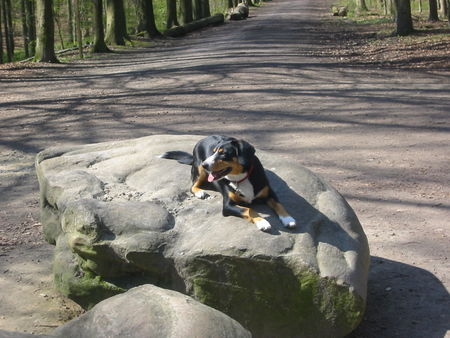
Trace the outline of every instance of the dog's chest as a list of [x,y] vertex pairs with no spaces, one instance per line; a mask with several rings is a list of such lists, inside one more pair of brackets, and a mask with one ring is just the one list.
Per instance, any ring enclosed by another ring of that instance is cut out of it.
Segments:
[[254,200],[255,196],[254,192],[254,188],[253,186],[248,179],[247,179],[242,182],[238,183],[232,181],[230,182],[230,186],[232,187],[242,200],[246,202],[246,203],[250,203]]

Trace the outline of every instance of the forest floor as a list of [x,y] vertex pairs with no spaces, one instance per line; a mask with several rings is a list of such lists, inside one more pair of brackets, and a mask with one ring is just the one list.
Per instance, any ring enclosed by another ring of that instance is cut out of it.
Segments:
[[352,337],[449,337],[450,235],[450,117],[450,39],[444,23],[430,24],[416,21],[419,31],[410,37],[391,37],[389,24],[363,24],[347,19],[330,17],[328,0],[276,0],[252,11],[249,19],[203,30],[179,39],[160,40],[147,47],[123,49],[112,54],[54,65],[28,64],[3,65],[0,69],[0,289],[0,329],[44,334],[82,312],[76,304],[58,294],[52,287],[51,264],[53,247],[44,242],[39,217],[39,188],[34,172],[34,156],[51,145],[84,144],[158,134],[226,134],[247,139],[259,149],[277,153],[290,161],[297,161],[326,178],[344,195],[358,215],[368,237],[372,256],[366,316]]

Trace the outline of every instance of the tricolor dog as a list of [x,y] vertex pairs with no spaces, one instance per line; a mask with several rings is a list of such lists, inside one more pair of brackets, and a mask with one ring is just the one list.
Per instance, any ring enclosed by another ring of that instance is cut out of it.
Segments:
[[220,192],[223,196],[223,215],[241,217],[253,223],[262,231],[267,231],[271,229],[270,223],[262,217],[248,205],[255,201],[263,201],[276,212],[282,224],[287,228],[293,228],[297,225],[295,219],[289,215],[270,186],[263,167],[255,152],[255,148],[247,142],[230,137],[214,135],[200,140],[195,146],[192,154],[181,151],[169,151],[159,157],[176,160],[180,163],[192,166],[191,171],[192,184],[191,191],[196,197],[203,199],[209,196],[204,190],[212,190]]

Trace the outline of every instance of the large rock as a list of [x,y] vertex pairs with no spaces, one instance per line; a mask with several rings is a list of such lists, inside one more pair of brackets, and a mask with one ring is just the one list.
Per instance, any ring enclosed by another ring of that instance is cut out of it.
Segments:
[[65,338],[106,337],[111,338],[134,337],[157,338],[179,338],[183,337],[202,338],[206,337],[227,338],[248,338],[252,335],[237,322],[224,314],[212,308],[198,302],[189,297],[174,291],[162,289],[151,285],[144,285],[132,289],[126,293],[112,297],[99,303],[85,314],[55,330],[52,335]]
[[291,215],[296,218],[298,226],[295,230],[285,230],[271,210],[258,206],[259,211],[266,214],[273,227],[272,233],[264,233],[243,219],[221,216],[222,197],[214,192],[210,200],[200,200],[190,196],[190,168],[173,161],[157,158],[159,154],[169,150],[191,151],[200,136],[174,136],[164,135],[117,142],[49,149],[37,155],[36,165],[41,191],[42,221],[47,241],[56,244],[54,271],[56,285],[64,293],[86,307],[90,307],[101,300],[137,285],[149,283],[184,293],[231,316],[258,337],[312,337],[343,336],[356,327],[362,318],[365,306],[369,255],[367,240],[355,214],[340,194],[328,184],[305,168],[286,158],[263,152],[256,152],[265,166],[272,186]]

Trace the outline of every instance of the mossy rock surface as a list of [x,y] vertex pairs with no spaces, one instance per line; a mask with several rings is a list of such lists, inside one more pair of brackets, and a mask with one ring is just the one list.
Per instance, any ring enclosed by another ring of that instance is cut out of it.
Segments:
[[362,318],[365,306],[369,255],[367,240],[357,217],[342,196],[326,182],[305,168],[281,156],[257,151],[273,188],[299,226],[293,230],[286,230],[271,211],[262,205],[256,207],[272,225],[272,231],[265,234],[243,219],[221,216],[222,197],[214,192],[209,200],[199,200],[189,195],[190,167],[156,157],[168,150],[190,151],[201,136],[186,136],[160,135],[131,140],[45,150],[37,156],[36,165],[41,191],[42,222],[47,241],[56,244],[54,269],[56,285],[62,292],[88,308],[103,299],[142,284],[152,284],[184,293],[231,316],[252,332],[255,337],[336,337],[345,335],[355,328]]

